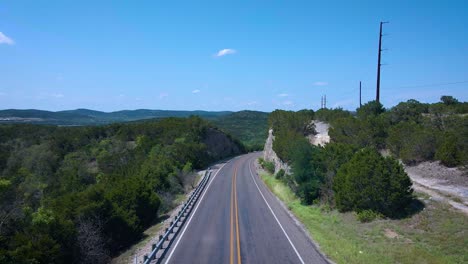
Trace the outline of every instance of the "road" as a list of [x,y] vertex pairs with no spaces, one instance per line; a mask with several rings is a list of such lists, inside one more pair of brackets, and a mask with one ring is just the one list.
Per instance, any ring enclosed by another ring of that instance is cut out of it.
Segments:
[[257,152],[240,156],[211,168],[216,170],[200,200],[166,255],[161,263],[282,263],[328,263],[316,249],[308,237],[294,221],[286,210],[258,177],[254,165],[255,160],[262,154]]

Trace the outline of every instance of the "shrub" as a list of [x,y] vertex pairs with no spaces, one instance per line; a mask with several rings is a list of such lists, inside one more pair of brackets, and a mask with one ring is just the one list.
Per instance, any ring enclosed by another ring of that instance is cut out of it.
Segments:
[[285,175],[285,171],[282,169],[280,169],[276,174],[275,178],[276,177],[278,179],[283,179]]
[[265,161],[262,166],[266,171],[272,174],[275,172],[275,166],[273,162]]
[[402,122],[392,127],[389,131],[389,135],[387,139],[387,144],[390,150],[407,164],[412,164],[433,159],[436,146],[435,146],[437,132],[414,122]]
[[258,162],[263,168],[263,163],[266,161],[261,157],[258,158]]
[[459,164],[460,164],[461,157],[460,156],[460,152],[457,145],[457,140],[455,136],[451,134],[446,134],[442,143],[438,148],[435,154],[435,158],[441,161],[441,163],[449,167],[453,167],[458,165]]
[[377,218],[381,217],[381,214],[377,213],[372,210],[363,210],[358,212],[357,213],[357,219],[361,222],[370,222],[376,219]]
[[341,211],[348,211],[352,210],[356,211],[369,210],[382,213],[383,215],[392,217],[397,216],[408,206],[412,199],[412,195],[411,180],[405,172],[402,166],[398,161],[391,157],[385,158],[380,155],[375,149],[365,148],[355,154],[350,161],[344,164],[339,170],[333,181],[333,189],[335,192],[335,199],[337,207]]

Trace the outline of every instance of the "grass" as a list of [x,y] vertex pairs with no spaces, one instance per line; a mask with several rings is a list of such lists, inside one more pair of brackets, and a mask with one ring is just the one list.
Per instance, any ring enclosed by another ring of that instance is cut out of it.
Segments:
[[408,218],[399,220],[383,219],[367,223],[359,223],[354,213],[340,213],[334,210],[328,211],[318,206],[304,206],[291,190],[279,180],[264,172],[260,172],[260,176],[273,193],[279,197],[291,211],[305,226],[313,238],[319,245],[321,250],[333,261],[340,263],[468,263],[468,217],[461,213],[455,211],[447,205],[434,201],[429,201],[426,205],[424,210]]

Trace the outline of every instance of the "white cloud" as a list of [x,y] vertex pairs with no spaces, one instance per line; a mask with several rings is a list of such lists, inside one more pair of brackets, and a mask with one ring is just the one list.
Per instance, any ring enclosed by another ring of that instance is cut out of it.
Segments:
[[62,98],[65,96],[63,94],[59,93],[58,93],[51,94],[52,97],[57,98]]
[[324,86],[328,85],[328,82],[321,81],[317,81],[316,83],[315,81],[313,85],[316,86]]
[[286,93],[282,93],[277,95],[280,97],[287,97],[290,95]]
[[169,96],[169,94],[164,92],[162,93],[160,93],[159,98],[160,99],[162,99]]
[[286,106],[290,106],[293,105],[293,102],[289,100],[285,101],[282,103],[282,104]]
[[194,94],[196,94],[202,92],[198,89],[196,89],[191,92]]
[[0,44],[14,45],[15,44],[14,40],[10,38],[1,32],[0,33]]
[[260,104],[256,101],[252,101],[245,103],[249,106],[252,106]]
[[233,49],[223,49],[219,51],[218,52],[216,55],[216,57],[220,57],[231,54],[235,54],[237,51]]

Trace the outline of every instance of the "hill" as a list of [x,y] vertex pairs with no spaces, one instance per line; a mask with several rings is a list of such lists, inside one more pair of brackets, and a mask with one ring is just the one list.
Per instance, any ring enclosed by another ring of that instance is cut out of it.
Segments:
[[213,123],[224,131],[232,135],[242,141],[247,148],[251,150],[255,150],[262,149],[268,133],[268,119],[269,113],[256,111],[240,111],[210,119]]
[[229,114],[232,112],[224,111],[217,112],[203,111],[183,111],[161,110],[137,109],[139,110],[126,110],[111,112],[105,112],[86,109],[81,109],[61,111],[56,111],[58,112],[30,109],[25,110],[11,109],[0,110],[0,123],[28,123],[37,124],[60,125],[93,125],[106,124],[118,122],[136,121],[137,120],[156,118],[177,117],[188,117],[194,115],[204,118],[214,118]]

